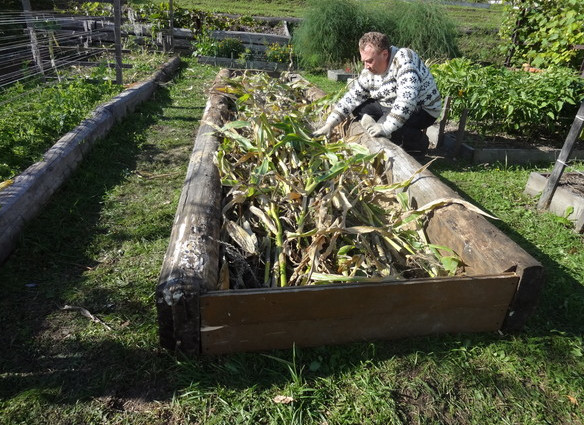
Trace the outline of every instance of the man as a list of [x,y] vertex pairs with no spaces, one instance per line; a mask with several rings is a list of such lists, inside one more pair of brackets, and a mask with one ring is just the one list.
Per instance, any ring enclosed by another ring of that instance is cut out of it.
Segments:
[[314,132],[314,136],[330,135],[333,128],[339,124],[352,113],[372,137],[387,137],[410,153],[423,155],[427,152],[429,141],[424,130],[435,122],[439,115],[442,107],[441,97],[431,73],[416,53],[410,49],[390,46],[386,35],[376,32],[370,32],[363,35],[359,42],[359,49],[364,68],[357,79],[351,85],[349,90],[334,107],[325,124]]

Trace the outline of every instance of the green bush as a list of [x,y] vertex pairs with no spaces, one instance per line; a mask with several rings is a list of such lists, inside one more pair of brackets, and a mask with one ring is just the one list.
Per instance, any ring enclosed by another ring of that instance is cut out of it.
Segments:
[[267,47],[265,52],[266,58],[268,62],[286,63],[294,58],[294,54],[292,45],[288,44],[286,45],[282,45],[278,43],[273,43]]
[[311,0],[305,16],[302,22],[294,33],[293,44],[302,66],[310,68],[331,67],[359,59],[358,40],[365,32],[378,31],[387,34],[392,44],[401,47],[410,47],[426,58],[451,58],[459,54],[456,45],[456,25],[448,16],[443,5],[433,1],[412,2],[400,0],[359,2],[355,0]]
[[456,59],[432,66],[432,72],[443,96],[451,96],[451,116],[458,119],[463,109],[468,109],[469,125],[475,127],[484,135],[493,135],[504,132],[528,139],[536,135],[548,135],[565,136],[580,103],[584,98],[584,80],[568,68],[551,68],[544,72],[534,73],[512,70],[502,67],[477,65],[466,59]]
[[379,28],[390,37],[390,43],[396,46],[408,47],[416,51],[423,58],[443,59],[457,57],[459,52],[456,42],[457,30],[456,25],[453,20],[449,18],[444,6],[436,2],[428,0],[410,1],[394,0],[389,8],[386,3],[377,4],[370,12],[375,20],[387,16],[384,22],[379,22]]
[[515,0],[507,0],[505,12],[505,18],[500,30],[501,37],[505,42],[503,48],[508,58],[507,64],[519,65],[526,62],[536,67],[563,66],[578,68],[582,62],[584,55],[584,50],[575,50],[572,46],[584,44],[584,2],[580,0],[548,0],[543,2],[532,0],[523,0],[519,3]]
[[307,68],[314,68],[329,67],[333,65],[355,57],[357,53],[358,40],[364,32],[370,31],[371,23],[362,3],[352,0],[310,0],[304,17],[301,23],[294,32],[292,41],[301,65]]
[[217,48],[216,56],[221,57],[233,58],[237,58],[241,56],[246,50],[244,45],[239,39],[233,38],[225,38],[218,43]]

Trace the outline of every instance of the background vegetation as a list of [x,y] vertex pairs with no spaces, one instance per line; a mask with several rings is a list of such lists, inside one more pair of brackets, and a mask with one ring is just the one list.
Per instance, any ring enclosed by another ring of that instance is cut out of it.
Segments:
[[507,65],[520,65],[526,62],[536,67],[545,68],[555,65],[577,68],[581,65],[584,57],[584,50],[578,50],[573,47],[584,44],[584,32],[581,27],[584,20],[584,3],[577,0],[553,0],[542,2],[529,0],[525,1],[515,1],[506,2],[504,17],[500,32],[503,41],[502,46],[507,56]]
[[397,0],[386,2],[373,1],[361,2],[354,0],[314,0],[309,2],[303,19],[293,33],[293,46],[304,68],[329,68],[344,62],[358,62],[358,41],[362,34],[369,31],[378,31],[387,34],[393,45],[411,47],[424,57],[435,58],[444,58],[456,56],[458,52],[455,41],[456,35],[456,27],[443,6],[435,2],[412,2]]
[[[182,424],[187,423],[320,424],[543,424],[584,423],[584,288],[584,255],[582,235],[575,234],[565,218],[535,210],[536,201],[522,194],[530,172],[550,172],[551,164],[510,167],[503,164],[471,165],[442,158],[432,165],[432,171],[477,206],[501,219],[493,223],[544,264],[548,280],[537,310],[521,333],[430,336],[397,340],[224,356],[213,358],[184,359],[158,348],[154,291],[168,239],[194,137],[205,106],[207,89],[219,69],[198,64],[193,58],[185,58],[179,74],[100,142],[75,174],[21,236],[16,251],[0,269],[0,424]],[[214,1],[208,6],[267,11],[289,7],[300,14],[304,2]],[[477,16],[496,19],[498,12],[471,13],[457,8],[458,27],[473,28],[485,25]],[[331,92],[343,87],[319,75],[306,75],[312,81]],[[469,51],[490,59],[489,52],[469,45]],[[584,171],[583,163],[571,163],[573,169]],[[84,316],[82,310],[63,307],[82,307],[94,316]]]

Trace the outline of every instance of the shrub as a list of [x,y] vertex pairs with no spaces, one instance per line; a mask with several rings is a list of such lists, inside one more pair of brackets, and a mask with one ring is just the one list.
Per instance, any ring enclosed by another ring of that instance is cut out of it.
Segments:
[[231,38],[226,38],[217,43],[217,51],[216,56],[221,57],[228,57],[237,58],[244,54],[246,50],[244,45],[239,39]]
[[444,6],[432,1],[411,2],[402,0],[358,2],[354,0],[312,0],[302,22],[294,33],[293,40],[294,48],[299,57],[301,65],[312,68],[338,66],[342,63],[358,59],[358,41],[364,32],[377,31],[387,34],[392,44],[401,47],[409,47],[417,51],[422,57],[443,58],[451,58],[459,54],[456,45],[456,26],[445,11]]
[[580,103],[584,97],[584,80],[568,68],[551,68],[544,72],[534,73],[511,70],[503,67],[491,66],[483,67],[465,59],[455,59],[432,67],[432,72],[443,96],[451,96],[451,115],[457,119],[464,108],[468,109],[469,124],[477,128],[484,135],[494,135],[500,132],[505,132],[529,139],[535,135],[563,135],[572,121]]
[[294,56],[293,48],[291,44],[283,45],[276,43],[267,46],[265,53],[267,61],[271,62],[284,63],[289,62]]
[[351,58],[355,57],[359,38],[365,32],[369,30],[370,22],[361,3],[354,0],[310,0],[303,20],[293,34],[293,45],[302,66],[309,68],[327,67]]
[[373,16],[378,17],[388,16],[385,22],[379,22],[381,30],[390,36],[390,41],[394,46],[408,47],[416,51],[421,57],[439,59],[453,58],[460,54],[456,43],[457,30],[456,25],[446,12],[444,6],[433,1],[423,0],[414,2],[410,1],[397,0],[392,2],[390,7],[382,3],[372,10]]
[[584,44],[584,32],[582,28],[584,20],[584,2],[580,0],[548,0],[543,2],[532,0],[523,0],[519,2],[515,0],[507,0],[507,6],[505,10],[505,18],[500,31],[501,38],[506,41],[503,48],[507,56],[507,65],[514,64],[519,65],[526,62],[536,67],[547,67],[555,65],[578,68],[584,56],[584,50],[574,50],[573,46]]

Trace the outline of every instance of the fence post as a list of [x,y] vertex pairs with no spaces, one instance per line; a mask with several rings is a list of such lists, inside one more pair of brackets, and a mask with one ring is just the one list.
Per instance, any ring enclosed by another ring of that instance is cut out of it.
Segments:
[[121,35],[121,0],[114,0],[114,39],[115,43],[116,81],[117,84],[123,84],[122,63]]
[[22,0],[22,4],[24,16],[25,20],[31,43],[31,48],[33,59],[37,68],[43,79],[45,78],[44,69],[40,52],[38,45],[38,41],[32,20],[31,7],[30,0]]
[[170,40],[170,51],[174,53],[174,15],[173,4],[173,0],[169,0],[169,16],[170,24],[169,22]]
[[442,117],[439,123],[439,130],[436,147],[441,148],[444,143],[444,133],[446,124],[449,118],[450,106],[451,100],[450,96],[446,96],[444,102],[443,110],[442,113]]

